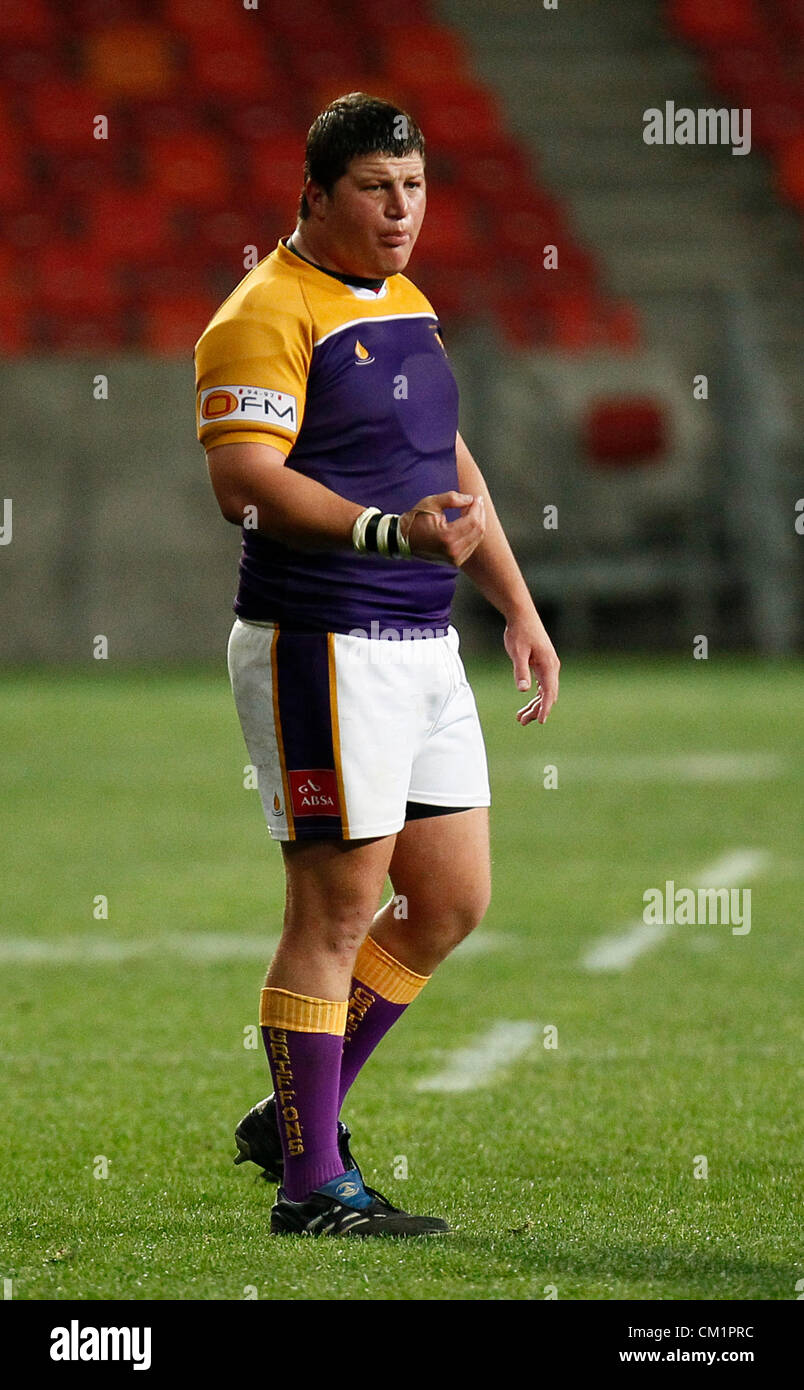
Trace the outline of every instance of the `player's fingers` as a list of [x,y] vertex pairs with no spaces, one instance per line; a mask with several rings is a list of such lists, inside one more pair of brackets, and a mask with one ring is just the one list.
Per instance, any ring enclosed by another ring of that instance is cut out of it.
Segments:
[[540,714],[542,696],[540,691],[528,704],[517,711],[516,716],[517,721],[523,726],[539,718]]
[[513,653],[512,658],[514,677],[519,691],[529,690],[531,686],[531,675],[529,661],[530,650],[524,648]]
[[558,696],[558,668],[551,666],[535,667],[541,696],[538,717],[539,722],[544,724]]
[[474,499],[472,495],[456,491],[451,491],[440,494],[425,497],[413,510],[418,511],[443,511],[447,509],[459,509],[470,506]]
[[445,534],[457,540],[467,540],[475,538],[475,543],[484,536],[486,523],[485,504],[483,496],[477,496],[471,500],[470,504],[462,510],[461,516],[446,525]]

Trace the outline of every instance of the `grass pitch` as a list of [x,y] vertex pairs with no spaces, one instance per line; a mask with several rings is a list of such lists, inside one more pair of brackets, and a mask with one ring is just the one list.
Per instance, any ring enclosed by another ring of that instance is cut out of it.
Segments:
[[[802,874],[796,851],[801,805],[801,668],[749,662],[566,662],[560,700],[546,728],[516,726],[517,695],[505,658],[487,663],[465,656],[483,718],[492,768],[494,901],[472,948],[451,958],[384,1042],[344,1107],[367,1179],[407,1209],[446,1215],[457,1232],[439,1243],[275,1240],[267,1235],[272,1189],[232,1162],[234,1122],[270,1085],[261,1047],[249,1047],[262,978],[283,902],[280,850],[267,839],[256,792],[243,789],[245,755],[224,671],[118,675],[102,661],[85,674],[7,674],[0,682],[3,806],[2,1070],[4,1075],[0,1271],[19,1299],[688,1299],[794,1299],[804,1268],[798,1229]],[[723,855],[750,850],[766,855],[752,881],[752,931],[735,936],[728,925],[677,926],[623,969],[592,972],[582,962],[591,945],[640,921],[646,888],[688,884]],[[536,1023],[534,1042],[517,1060],[462,1092],[414,1089],[501,1024]],[[557,1028],[557,1047],[544,1047],[548,1027]]]

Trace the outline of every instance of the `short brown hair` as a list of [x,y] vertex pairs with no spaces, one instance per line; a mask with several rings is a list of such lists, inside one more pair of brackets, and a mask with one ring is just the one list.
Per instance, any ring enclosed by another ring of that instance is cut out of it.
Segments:
[[[417,153],[424,159],[425,141],[421,131],[409,113],[387,101],[359,91],[335,98],[317,117],[308,131],[305,154],[304,180],[311,178],[330,194],[336,182],[345,174],[352,159],[374,154],[399,157]],[[301,193],[298,214],[300,219],[308,218],[310,210],[305,194]]]

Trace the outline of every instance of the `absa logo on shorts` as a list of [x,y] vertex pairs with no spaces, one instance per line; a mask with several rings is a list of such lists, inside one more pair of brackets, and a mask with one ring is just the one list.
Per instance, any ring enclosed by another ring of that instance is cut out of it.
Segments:
[[292,771],[288,773],[290,785],[292,810],[295,817],[308,815],[331,816],[340,816],[340,807],[335,772],[331,769],[307,769]]

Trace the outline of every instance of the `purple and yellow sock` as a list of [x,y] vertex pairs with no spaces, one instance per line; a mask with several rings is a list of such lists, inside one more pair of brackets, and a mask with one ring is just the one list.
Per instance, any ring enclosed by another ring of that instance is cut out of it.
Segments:
[[347,1092],[361,1069],[382,1038],[416,997],[430,978],[415,973],[398,961],[368,935],[362,945],[356,960],[345,1028],[343,1055],[340,1078],[339,1109]]
[[301,1201],[315,1189],[344,1172],[337,1144],[337,1124],[341,1059],[348,1004],[296,994],[268,986],[261,991],[260,1024],[274,1085],[280,1136],[284,1158],[283,1190],[292,1201]]

